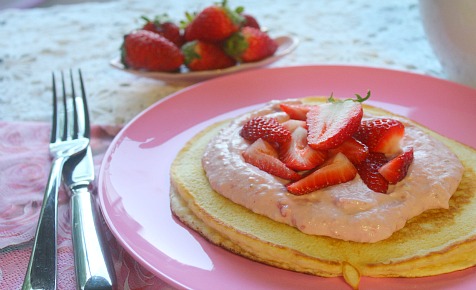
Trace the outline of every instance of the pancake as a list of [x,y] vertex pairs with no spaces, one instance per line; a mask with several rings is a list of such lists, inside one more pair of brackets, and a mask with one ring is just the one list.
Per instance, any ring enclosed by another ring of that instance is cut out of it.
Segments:
[[[404,227],[385,240],[374,243],[363,243],[341,240],[324,236],[308,235],[295,228],[255,213],[233,202],[212,190],[201,164],[201,158],[208,143],[230,121],[223,121],[207,128],[191,139],[178,154],[171,167],[171,185],[170,198],[172,211],[182,222],[199,233],[209,241],[230,251],[256,261],[269,265],[293,271],[326,277],[342,276],[352,287],[357,288],[360,276],[379,277],[417,277],[437,275],[473,267],[476,263],[476,151],[470,147],[440,135],[416,123],[424,131],[442,142],[452,150],[462,162],[465,170],[458,188],[450,200],[448,209],[437,209],[429,210],[409,220]],[[396,115],[375,107],[364,105],[364,111],[375,115],[392,116]],[[323,101],[312,97],[304,101],[309,102]]]

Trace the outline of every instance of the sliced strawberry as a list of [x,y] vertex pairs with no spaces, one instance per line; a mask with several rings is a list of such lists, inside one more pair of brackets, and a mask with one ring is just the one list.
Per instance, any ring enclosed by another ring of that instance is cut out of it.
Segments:
[[309,193],[319,189],[349,181],[355,178],[357,171],[354,166],[344,154],[338,153],[330,159],[321,167],[309,175],[297,181],[287,185],[287,190],[291,193],[297,195],[301,195]]
[[393,155],[399,153],[401,149],[400,146],[400,142],[404,135],[405,128],[401,122],[395,119],[387,118],[376,118],[362,121],[357,132],[355,133],[354,137],[369,147],[369,151],[383,153],[387,155]]
[[287,129],[282,126],[275,118],[268,118],[260,116],[251,119],[245,124],[240,132],[240,136],[249,141],[254,141],[260,138],[264,139],[266,141],[271,142],[284,143],[290,141],[291,137],[291,132]]
[[354,165],[360,163],[365,160],[369,152],[367,146],[354,138],[350,137],[351,138],[346,139],[342,144],[335,148],[328,151],[332,155],[333,155],[339,152],[343,153]]
[[358,172],[362,180],[367,186],[371,190],[382,193],[387,193],[388,189],[389,182],[379,173],[379,170],[387,161],[386,155],[382,153],[370,152],[365,160],[356,166]]
[[302,177],[294,171],[288,168],[283,162],[278,159],[278,153],[274,147],[269,143],[260,138],[252,144],[244,151],[242,155],[245,161],[245,162],[249,163],[266,172],[275,176],[289,180],[297,180]]
[[307,117],[308,130],[309,130],[308,140],[309,146],[317,150],[325,150],[335,148],[343,143],[344,141],[355,133],[359,127],[363,114],[361,103],[350,100],[338,101],[321,105],[318,109],[313,108],[308,112]]
[[409,167],[413,161],[414,157],[413,152],[413,148],[409,148],[404,152],[394,158],[384,165],[378,170],[381,175],[391,184],[395,184],[403,179],[407,174]]
[[282,123],[282,126],[289,130],[290,132],[294,132],[294,131],[297,127],[301,127],[307,130],[307,124],[305,121],[301,120],[298,120],[290,119]]
[[304,128],[299,126],[294,129],[292,133],[292,137],[290,141],[282,144],[280,148],[279,155],[280,160],[284,162],[286,165],[288,167],[295,170],[308,170],[316,167],[324,162],[327,156],[327,152],[315,150],[308,146],[307,141],[307,130]]
[[307,118],[307,114],[311,108],[318,108],[318,106],[317,105],[297,104],[285,103],[281,103],[280,106],[281,110],[288,114],[291,119],[300,120],[306,120]]

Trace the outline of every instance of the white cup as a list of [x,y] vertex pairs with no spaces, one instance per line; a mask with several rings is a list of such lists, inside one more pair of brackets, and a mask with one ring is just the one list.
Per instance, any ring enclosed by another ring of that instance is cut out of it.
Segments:
[[476,0],[419,0],[420,10],[423,25],[430,43],[443,68],[449,79],[476,88]]

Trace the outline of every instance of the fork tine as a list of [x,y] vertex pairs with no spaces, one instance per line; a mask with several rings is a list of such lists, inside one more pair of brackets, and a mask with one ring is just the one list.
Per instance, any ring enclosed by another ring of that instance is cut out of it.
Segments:
[[[71,79],[72,92],[74,103],[73,101],[74,113],[74,122],[75,120],[74,132],[77,136],[82,135],[83,137],[90,138],[90,125],[86,94],[85,88],[82,76],[81,70],[79,68],[77,72],[79,82],[78,86],[74,81],[74,75],[72,71],[70,71]],[[80,93],[76,91],[80,91]]]
[[79,75],[81,91],[81,98],[83,106],[83,112],[82,116],[84,117],[83,122],[83,128],[84,126],[83,135],[84,137],[89,138],[90,136],[90,126],[89,113],[87,101],[85,88],[82,75],[80,68],[78,71]]
[[78,117],[78,113],[76,93],[74,79],[73,75],[73,71],[70,69],[69,73],[70,73],[71,90],[71,94],[73,107],[73,137],[74,139],[78,138],[79,135],[78,130],[79,132]]
[[[61,72],[62,100],[62,110],[60,110],[58,104],[58,93],[55,74],[52,72],[53,102],[53,123],[51,136],[50,140],[52,143],[56,141],[71,139],[76,139],[81,135],[86,138],[90,138],[90,125],[87,101],[86,92],[81,71],[79,68],[78,73],[80,94],[77,94],[78,85],[74,82],[74,74],[72,70],[69,70],[71,91],[67,90],[66,88],[64,72]],[[68,95],[69,93],[72,104],[72,113],[70,108],[68,112]],[[60,112],[62,111],[62,118],[60,118]]]
[[50,143],[54,143],[58,138],[58,115],[57,96],[56,83],[55,79],[55,75],[56,74],[52,73],[52,93],[53,91],[52,98],[53,113],[52,122],[52,127],[51,132]]
[[64,120],[63,125],[63,130],[61,138],[63,141],[67,139],[68,137],[68,132],[69,124],[67,106],[67,98],[65,82],[64,78],[64,74],[62,71],[61,73],[62,89],[63,97],[62,95],[63,107],[63,116]]

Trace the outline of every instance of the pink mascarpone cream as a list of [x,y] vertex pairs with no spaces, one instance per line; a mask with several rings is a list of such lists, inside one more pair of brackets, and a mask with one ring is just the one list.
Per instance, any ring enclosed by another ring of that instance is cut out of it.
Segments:
[[338,239],[359,242],[376,242],[387,238],[405,225],[406,221],[429,209],[448,208],[448,202],[462,178],[463,166],[454,153],[439,141],[430,136],[414,125],[402,119],[398,119],[405,125],[405,135],[402,141],[402,148],[412,146],[414,150],[414,160],[405,179],[390,188],[389,193],[385,194],[372,191],[364,184],[358,175],[350,182],[332,186],[301,196],[296,196],[287,192],[285,186],[289,181],[278,178],[259,169],[243,160],[242,153],[250,144],[238,134],[244,123],[253,117],[266,115],[276,117],[281,121],[288,119],[287,115],[281,112],[277,101],[273,101],[261,109],[244,115],[234,120],[210,142],[202,159],[202,164],[212,188],[218,193],[258,214],[264,215],[276,221],[295,227],[306,234],[327,236]]

